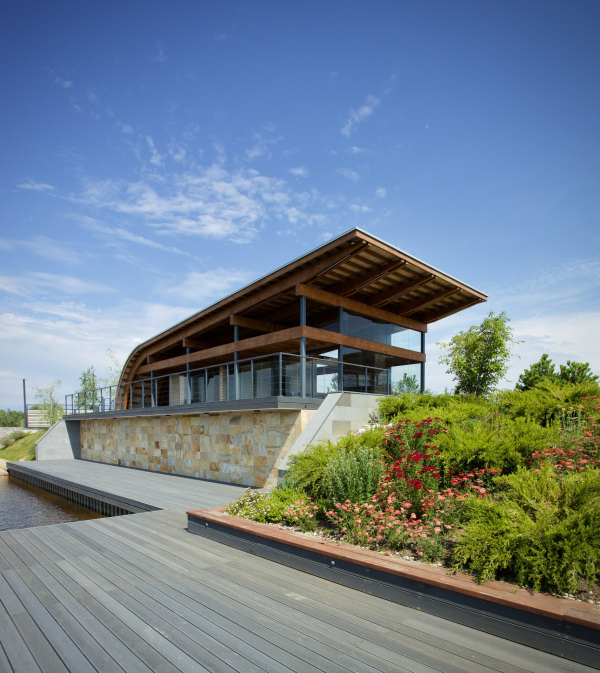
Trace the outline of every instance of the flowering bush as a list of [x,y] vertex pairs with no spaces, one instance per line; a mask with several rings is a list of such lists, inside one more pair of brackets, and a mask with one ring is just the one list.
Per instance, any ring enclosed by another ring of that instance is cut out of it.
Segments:
[[276,489],[271,493],[265,493],[248,488],[244,495],[228,505],[226,513],[262,523],[281,522],[291,525],[297,525],[306,530],[316,529],[316,512],[318,508],[310,499],[305,497],[303,493],[293,489]]

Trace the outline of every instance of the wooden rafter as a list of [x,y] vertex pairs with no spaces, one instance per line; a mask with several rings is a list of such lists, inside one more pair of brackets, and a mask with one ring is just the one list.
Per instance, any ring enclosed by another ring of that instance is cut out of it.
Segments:
[[327,291],[343,296],[350,296],[383,276],[396,270],[400,267],[406,264],[405,260],[397,260],[382,267],[381,266],[370,272],[364,273],[357,278],[346,281],[328,289]]
[[457,312],[478,304],[483,303],[484,300],[477,298],[466,303],[444,307],[434,312],[427,315],[427,322],[430,323],[449,316]]
[[419,309],[421,309],[438,300],[461,292],[461,288],[450,288],[422,298],[401,306],[398,311],[399,315],[407,315]]
[[182,347],[187,348],[191,348],[199,350],[203,350],[211,346],[210,342],[191,338],[187,337],[182,340]]
[[433,274],[428,274],[427,276],[423,276],[386,291],[378,293],[370,298],[370,304],[373,306],[381,306],[406,293],[414,289],[430,282],[436,278]]

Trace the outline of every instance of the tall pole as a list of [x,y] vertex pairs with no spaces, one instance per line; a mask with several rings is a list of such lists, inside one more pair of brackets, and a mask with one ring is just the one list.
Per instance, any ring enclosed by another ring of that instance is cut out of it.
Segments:
[[[234,351],[234,381],[235,385],[234,390],[234,399],[236,400],[240,399],[240,392],[239,369],[239,355],[238,351]],[[234,342],[239,342],[239,326],[235,325],[234,328]]]
[[24,414],[24,428],[28,428],[27,409],[26,387],[26,379],[23,379],[23,392]]
[[[300,384],[300,396],[304,399],[306,396],[306,337],[300,337],[300,375],[301,379]],[[300,326],[306,326],[306,296],[300,296]]]
[[[425,390],[425,362],[420,362],[420,391],[422,395]],[[425,333],[421,331],[421,352],[425,355]]]
[[[192,401],[191,380],[191,366],[190,362],[186,362],[186,403],[190,405]],[[186,354],[191,354],[192,350],[189,346],[186,350]]]

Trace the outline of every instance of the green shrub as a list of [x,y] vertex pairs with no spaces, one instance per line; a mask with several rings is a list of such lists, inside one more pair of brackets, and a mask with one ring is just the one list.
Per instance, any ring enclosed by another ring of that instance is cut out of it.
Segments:
[[481,581],[495,578],[512,580],[535,589],[561,593],[578,591],[584,581],[590,588],[600,577],[600,472],[596,470],[568,474],[559,480],[551,467],[547,466],[538,472],[521,470],[514,474],[497,478],[496,483],[499,493],[493,498],[470,498],[465,507],[464,532],[459,536],[454,557],[454,568],[470,567]]
[[577,384],[563,383],[546,380],[523,392],[515,391],[504,391],[498,394],[497,399],[499,412],[512,417],[524,417],[543,425],[549,425],[560,415],[560,410],[581,405],[588,398],[600,395],[600,388],[595,381],[589,381]]
[[11,433],[3,437],[0,441],[0,446],[2,450],[13,444],[14,442],[27,436],[27,433],[22,430],[16,430]]
[[340,452],[331,458],[324,471],[325,490],[330,504],[342,503],[349,499],[352,503],[363,504],[378,491],[380,479],[382,475],[383,465],[375,451],[367,447],[361,447],[356,451]]
[[315,519],[315,512],[317,508],[302,492],[292,488],[278,488],[269,493],[265,493],[248,488],[244,495],[228,505],[226,513],[262,523],[283,522],[287,524],[294,525],[298,523],[300,518],[309,520],[303,526],[304,529],[311,529],[310,521]]
[[544,428],[523,418],[513,419],[493,416],[492,419],[465,426],[453,425],[447,433],[439,436],[439,448],[447,468],[452,467],[461,471],[468,471],[478,468],[492,468],[501,470],[506,474],[513,472],[520,466],[529,461],[534,453],[551,447],[559,440],[559,430],[555,427]]
[[308,445],[305,451],[291,457],[288,471],[285,480],[285,484],[303,492],[316,501],[323,501],[327,496],[324,479],[324,472],[328,462],[339,453],[355,452],[361,447],[370,448],[379,458],[383,453],[383,445],[384,429],[375,426],[358,435],[351,434],[340,438],[336,444],[328,440],[323,440],[313,445]]
[[379,415],[383,422],[411,419],[414,423],[428,417],[442,417],[448,425],[467,423],[493,415],[496,407],[493,403],[483,398],[445,394],[441,395],[430,394],[418,395],[405,394],[397,397],[390,396],[379,400]]

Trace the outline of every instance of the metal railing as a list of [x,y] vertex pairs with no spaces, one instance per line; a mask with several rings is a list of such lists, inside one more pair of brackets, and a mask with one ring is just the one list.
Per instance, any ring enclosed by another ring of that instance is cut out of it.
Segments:
[[329,392],[345,391],[375,393],[385,395],[390,393],[390,371],[386,369],[351,364],[335,360],[283,353],[276,353],[177,373],[147,378],[132,382],[69,395],[65,396],[65,414],[103,413],[122,410],[261,398],[275,396],[323,399]]

